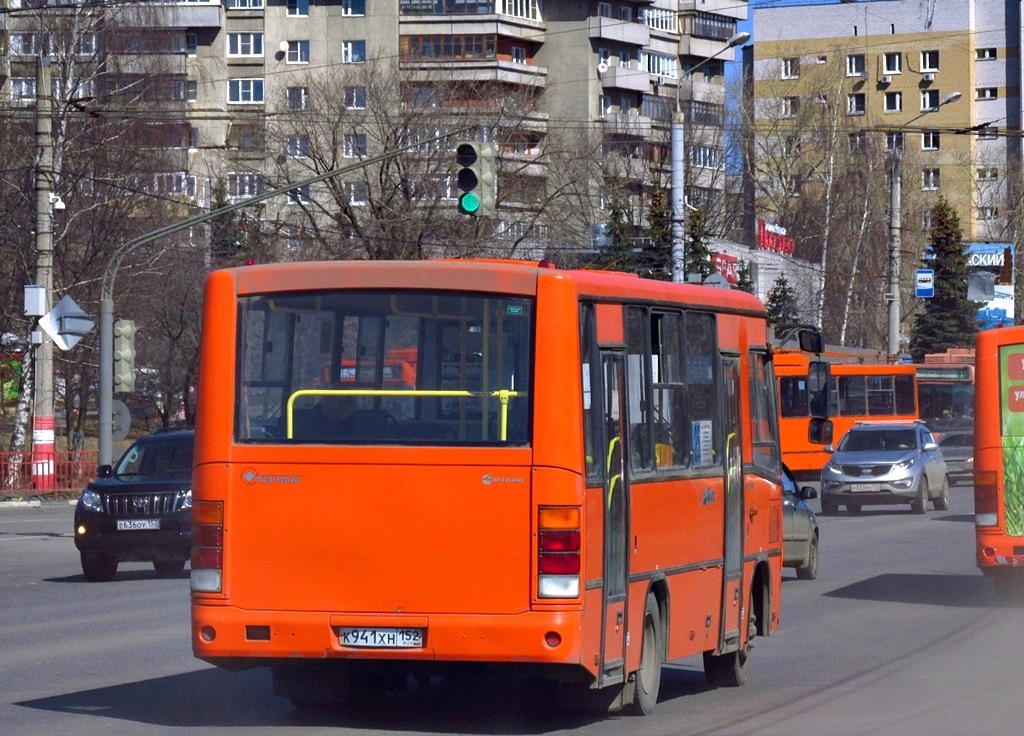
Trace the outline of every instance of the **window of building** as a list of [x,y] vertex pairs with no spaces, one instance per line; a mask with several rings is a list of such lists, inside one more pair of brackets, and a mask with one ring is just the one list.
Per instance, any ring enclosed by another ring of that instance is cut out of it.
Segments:
[[264,78],[242,78],[240,79],[231,79],[228,83],[229,87],[228,102],[235,104],[262,104],[264,101]]
[[976,60],[994,60],[998,58],[997,53],[997,49],[993,47],[989,47],[985,48],[980,48],[976,49]]
[[978,140],[989,140],[998,138],[999,134],[999,130],[998,126],[990,125],[986,125],[978,129]]
[[342,63],[362,63],[366,61],[366,42],[363,40],[358,40],[354,41],[342,41]]
[[196,80],[186,80],[186,102],[198,102],[198,85]]
[[310,202],[310,184],[303,184],[288,191],[288,200],[290,204],[306,204]]
[[523,64],[527,64],[527,52],[526,48],[518,46],[512,46],[511,51],[511,61],[514,63]]
[[978,207],[978,220],[990,220],[998,218],[998,208],[986,206]]
[[940,170],[937,168],[926,168],[922,170],[922,190],[940,190]]
[[648,7],[640,9],[642,22],[653,29],[671,32],[674,33],[678,32],[678,14],[674,10]]
[[248,124],[240,123],[231,125],[229,129],[228,144],[232,148],[247,152],[263,152],[265,147],[265,131],[263,126],[256,124]]
[[903,132],[886,132],[886,150],[892,152],[898,152],[903,150]]
[[227,174],[227,193],[230,198],[237,199],[250,198],[263,192],[264,186],[264,178],[262,174],[247,172],[236,172]]
[[344,95],[344,103],[346,108],[351,109],[366,109],[366,86],[351,86],[345,88]]
[[287,0],[287,15],[293,17],[303,17],[309,15],[309,0]]
[[348,204],[354,206],[365,206],[368,202],[368,188],[366,183],[361,181],[351,181],[345,183],[345,188],[347,195]]
[[940,135],[938,131],[924,131],[922,134],[922,150],[932,151],[939,150],[940,146]]
[[897,91],[895,92],[885,92],[885,112],[898,112],[902,111],[902,93]]
[[35,77],[12,77],[10,80],[10,91],[12,101],[16,104],[25,104],[36,101],[36,81]]
[[359,158],[367,156],[367,136],[363,133],[352,133],[344,135],[343,142],[343,158]]
[[309,91],[307,87],[287,87],[287,106],[289,110],[304,110],[309,109]]
[[976,100],[991,100],[998,99],[998,89],[995,87],[984,87],[976,89]]
[[799,113],[799,97],[784,97],[782,100],[782,117],[796,117]]
[[851,54],[846,56],[846,72],[847,76],[861,76],[865,71],[865,56],[862,54]]
[[858,153],[867,150],[867,139],[866,132],[860,131],[850,134],[849,135],[849,149],[850,153]]
[[900,52],[890,52],[884,54],[883,61],[883,74],[887,75],[898,74],[902,73],[902,56]]
[[921,111],[927,111],[939,108],[940,102],[939,90],[923,90],[921,93]]
[[921,60],[921,72],[934,72],[939,71],[939,50],[927,50],[921,52],[920,58]]
[[798,79],[800,76],[800,59],[797,57],[792,57],[783,59],[782,76],[783,79]]
[[342,7],[342,15],[347,16],[365,16],[366,12],[366,0],[343,0]]
[[286,63],[291,64],[308,64],[310,56],[309,40],[299,40],[297,41],[287,41],[288,45],[286,55]]
[[75,40],[75,53],[80,56],[92,56],[97,53],[98,45],[98,34],[94,32],[84,32]]
[[977,177],[978,181],[998,181],[998,168],[991,167],[977,168]]
[[289,136],[286,148],[287,155],[294,158],[305,158],[309,156],[310,144],[308,136],[301,134]]
[[866,97],[864,93],[853,93],[848,95],[848,107],[847,109],[848,115],[865,115]]
[[251,32],[237,33],[228,33],[228,57],[245,57],[264,56],[263,43],[264,37],[262,32]]
[[619,19],[626,22],[633,22],[633,9],[629,6],[623,5],[619,7]]
[[801,151],[801,142],[799,136],[790,136],[785,139],[784,145],[785,155],[792,157],[796,157],[800,155]]
[[787,192],[789,197],[799,197],[800,195],[801,181],[799,175],[793,175],[789,177],[788,184],[788,188]]
[[933,221],[934,219],[932,210],[927,210],[921,214],[921,229],[926,232],[930,232],[933,227]]
[[632,54],[630,50],[626,49],[621,49],[618,53],[620,67],[629,68],[632,58]]
[[12,55],[35,55],[43,52],[42,36],[34,32],[11,32],[9,36],[9,53]]
[[598,16],[603,17],[612,18],[612,7],[611,3],[603,2],[598,2]]
[[226,9],[260,9],[264,7],[264,0],[226,0]]
[[188,31],[185,35],[185,42],[186,52],[188,56],[193,57],[197,56],[198,39],[198,35],[196,32]]

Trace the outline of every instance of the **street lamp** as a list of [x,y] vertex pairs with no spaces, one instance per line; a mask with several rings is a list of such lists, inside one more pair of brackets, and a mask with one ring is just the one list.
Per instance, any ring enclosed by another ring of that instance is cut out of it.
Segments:
[[[899,353],[899,327],[901,316],[899,281],[901,266],[901,151],[894,145],[892,165],[890,171],[890,229],[889,252],[889,287],[886,296],[888,303],[888,351],[890,361],[897,362]],[[937,106],[924,111],[903,125],[904,128],[924,116],[937,111],[943,106],[958,100],[963,96],[958,90],[945,96]]]
[[[685,139],[684,115],[681,108],[680,91],[683,79],[679,78],[676,88],[676,107],[671,126],[671,273],[673,282],[680,283],[685,281]],[[687,81],[695,70],[730,49],[745,43],[751,38],[748,32],[739,32],[730,37],[723,48],[702,60],[687,71],[685,77]]]

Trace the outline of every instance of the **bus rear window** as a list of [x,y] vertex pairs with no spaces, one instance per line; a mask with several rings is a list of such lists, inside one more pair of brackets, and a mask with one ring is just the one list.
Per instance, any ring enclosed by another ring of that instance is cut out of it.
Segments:
[[236,407],[236,439],[249,442],[441,445],[528,445],[533,322],[533,300],[515,297],[422,292],[338,291],[240,298],[240,337]]

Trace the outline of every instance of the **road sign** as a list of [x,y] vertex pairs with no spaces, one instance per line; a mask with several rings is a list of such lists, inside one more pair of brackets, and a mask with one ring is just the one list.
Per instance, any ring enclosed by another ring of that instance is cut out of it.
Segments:
[[916,269],[916,298],[930,298],[934,297],[934,269]]
[[53,309],[39,319],[39,325],[53,340],[56,345],[62,350],[68,350],[93,328],[94,324],[69,295],[65,295]]

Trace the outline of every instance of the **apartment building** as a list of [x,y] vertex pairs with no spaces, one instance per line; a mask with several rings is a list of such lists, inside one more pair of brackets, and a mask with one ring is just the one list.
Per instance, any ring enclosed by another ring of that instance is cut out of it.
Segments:
[[[901,154],[904,237],[924,238],[931,227],[931,207],[940,195],[949,200],[958,212],[966,240],[1006,240],[1012,238],[1006,216],[1012,192],[1009,184],[1021,164],[1021,4],[1004,0],[979,0],[967,3],[956,0],[867,0],[784,7],[760,7],[754,11],[753,85],[759,136],[780,139],[776,147],[762,142],[759,151],[787,149],[798,154],[800,145],[816,145],[785,122],[803,120],[811,107],[836,110],[833,129],[845,136],[852,152],[872,145]],[[804,182],[793,181],[791,194],[796,196]]]
[[[118,4],[84,14],[41,0],[6,0],[8,12],[0,15],[0,88],[12,105],[32,109],[36,96],[35,69],[39,53],[53,54],[57,36],[75,23],[72,55],[99,75],[55,83],[55,101],[96,116],[105,107],[111,82],[103,77],[115,55],[126,71],[160,81],[124,97],[134,117],[143,118],[149,101],[154,111],[148,144],[171,154],[152,157],[154,171],[133,182],[163,196],[178,196],[191,205],[210,207],[220,186],[226,200],[238,200],[342,167],[338,177],[299,187],[266,203],[259,219],[289,243],[316,236],[351,241],[367,233],[444,252],[466,234],[466,217],[455,212],[453,143],[460,138],[490,138],[498,148],[497,216],[472,232],[483,248],[507,255],[535,255],[549,248],[587,246],[593,227],[605,221],[612,195],[626,199],[641,225],[653,185],[669,186],[669,124],[678,106],[692,129],[686,165],[689,200],[714,202],[724,192],[724,65],[735,53],[726,43],[747,14],[747,0],[385,0],[227,0]],[[415,161],[391,159],[358,169],[358,164],[418,141]],[[410,212],[423,210],[432,226],[411,223]],[[67,74],[67,65],[54,63],[55,79]],[[71,81],[82,82],[77,91],[59,96]],[[410,256],[405,248],[384,254]],[[450,232],[435,224],[452,221]],[[120,41],[107,38],[115,27]]]

